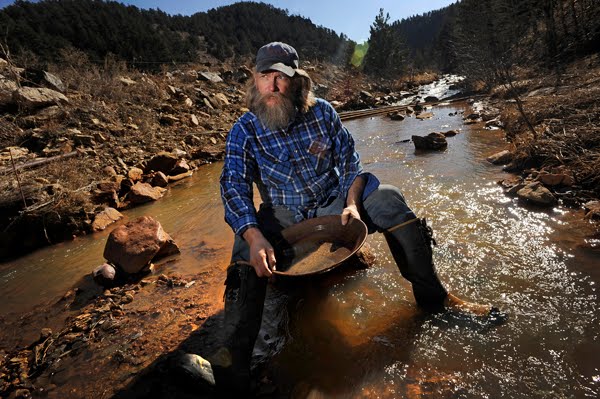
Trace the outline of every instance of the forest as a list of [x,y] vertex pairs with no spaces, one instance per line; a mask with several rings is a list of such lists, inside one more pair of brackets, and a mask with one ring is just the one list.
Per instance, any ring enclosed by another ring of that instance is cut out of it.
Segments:
[[160,64],[194,62],[202,61],[203,54],[210,54],[222,60],[229,58],[253,55],[258,47],[269,41],[280,40],[291,44],[301,51],[305,58],[336,63],[348,63],[355,44],[342,34],[338,35],[333,30],[315,25],[308,19],[262,3],[246,2],[218,8],[188,16],[177,15],[171,16],[159,10],[142,10],[134,6],[126,6],[115,1],[87,0],[50,0],[33,3],[20,0],[0,11],[1,40],[12,54],[20,58],[20,64],[57,62],[61,60],[60,54],[62,49],[74,48],[85,52],[91,59],[100,63],[110,54],[134,67],[144,69],[157,69]]
[[[169,15],[157,9],[144,10],[113,1],[91,0],[47,0],[34,3],[20,0],[0,11],[0,24],[3,28],[1,41],[12,54],[20,57],[20,64],[41,64],[60,61],[62,48],[75,48],[88,54],[89,58],[100,63],[110,54],[132,66],[143,69],[157,69],[160,64],[202,61],[202,55],[207,53],[221,60],[249,57],[264,43],[277,40],[293,44],[306,60],[325,61],[344,66],[353,64],[371,75],[393,78],[424,70],[461,73],[491,86],[503,80],[511,67],[536,64],[545,69],[558,69],[560,64],[600,50],[600,3],[593,0],[493,0],[489,1],[463,0],[444,8],[393,22],[382,8],[371,25],[369,42],[359,46],[343,34],[315,24],[309,19],[260,2],[244,2],[196,13],[190,16]],[[365,46],[368,50],[361,63],[351,59],[356,52],[362,57]]]

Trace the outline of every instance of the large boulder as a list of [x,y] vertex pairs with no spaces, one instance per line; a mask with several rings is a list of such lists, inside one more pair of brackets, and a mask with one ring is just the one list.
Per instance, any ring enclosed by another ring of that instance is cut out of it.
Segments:
[[444,150],[447,146],[447,141],[445,135],[441,133],[433,132],[426,136],[418,136],[414,135],[411,137],[416,149],[427,150]]
[[107,240],[104,252],[104,257],[111,263],[117,266],[124,271],[130,274],[138,273],[149,267],[150,263],[162,257],[176,254],[180,252],[178,247],[168,233],[165,232],[160,223],[151,217],[147,216],[143,216],[124,225],[118,227],[111,232]]

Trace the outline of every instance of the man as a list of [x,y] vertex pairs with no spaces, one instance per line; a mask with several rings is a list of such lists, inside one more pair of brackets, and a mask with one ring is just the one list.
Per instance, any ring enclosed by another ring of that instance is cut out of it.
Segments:
[[[329,103],[312,95],[310,78],[306,72],[298,68],[298,54],[294,48],[282,42],[274,42],[261,47],[257,53],[254,79],[246,94],[249,111],[235,123],[227,137],[225,161],[220,181],[226,220],[236,235],[226,281],[224,327],[225,342],[222,351],[212,358],[212,368],[218,385],[220,377],[241,391],[248,390],[250,383],[250,359],[260,326],[268,278],[278,266],[273,245],[282,229],[305,219],[324,215],[339,214],[344,225],[352,218],[363,219],[371,232],[378,231],[383,233],[402,275],[411,282],[416,302],[425,309],[435,311],[446,309],[496,321],[502,316],[496,308],[465,302],[448,293],[438,278],[432,260],[432,232],[423,219],[418,219],[396,187],[381,184],[373,175],[364,172],[351,135],[342,124],[338,115]],[[188,371],[193,374],[203,367],[205,372],[209,365],[197,355],[188,355]],[[253,201],[253,182],[257,187],[263,203],[257,213]]]

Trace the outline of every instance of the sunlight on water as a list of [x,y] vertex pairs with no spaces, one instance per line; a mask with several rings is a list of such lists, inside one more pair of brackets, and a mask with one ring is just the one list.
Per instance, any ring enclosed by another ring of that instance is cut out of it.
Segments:
[[[600,396],[600,337],[597,253],[583,247],[590,227],[567,209],[530,209],[504,194],[495,182],[507,176],[500,168],[487,163],[484,158],[504,148],[502,133],[463,126],[458,105],[433,108],[434,118],[421,121],[411,117],[399,123],[380,116],[345,123],[355,138],[365,169],[376,174],[382,182],[399,186],[411,207],[433,227],[438,244],[434,258],[441,278],[450,290],[472,300],[491,303],[509,312],[510,320],[497,328],[443,314],[426,315],[416,307],[408,284],[400,275],[381,235],[371,235],[367,242],[377,257],[377,264],[368,269],[328,275],[314,282],[296,313],[293,339],[277,361],[279,372],[287,377],[300,398],[592,398]],[[228,261],[233,237],[225,224],[218,186],[220,163],[200,168],[193,178],[174,186],[162,200],[126,212],[127,221],[144,214],[157,218],[183,251],[178,260],[165,266],[165,271],[189,274],[216,267],[224,269]],[[41,250],[0,267],[0,288],[3,298],[0,315],[28,310],[36,304],[55,299],[100,263],[108,231]],[[448,138],[449,147],[443,152],[416,153],[409,137],[452,129],[461,131],[457,136]]]
[[[312,375],[323,373],[330,377],[313,378],[312,383],[323,397],[386,398],[410,397],[427,398],[575,398],[596,397],[599,392],[597,359],[600,354],[598,309],[600,304],[592,277],[580,271],[576,251],[569,245],[561,245],[559,237],[572,235],[572,230],[585,229],[584,223],[569,217],[570,213],[560,209],[541,210],[525,208],[515,200],[505,196],[495,181],[505,176],[500,169],[485,162],[485,157],[504,148],[500,133],[462,127],[460,117],[445,116],[460,109],[445,107],[436,109],[434,120],[393,122],[384,117],[359,120],[345,123],[355,136],[366,169],[377,174],[382,182],[394,184],[401,188],[411,206],[433,226],[439,244],[435,250],[435,259],[440,276],[449,289],[469,299],[494,304],[510,313],[509,322],[498,328],[442,314],[426,316],[415,307],[409,285],[401,278],[381,235],[370,236],[368,243],[377,256],[377,265],[367,270],[353,273],[328,288],[330,294],[314,311],[320,315],[303,314],[303,322],[318,330],[325,324],[333,328],[338,348],[317,347],[318,354],[300,359],[312,362]],[[461,134],[448,138],[449,148],[441,153],[415,153],[412,143],[401,142],[412,135],[461,128]],[[340,356],[343,372],[328,372],[322,364],[329,356]]]

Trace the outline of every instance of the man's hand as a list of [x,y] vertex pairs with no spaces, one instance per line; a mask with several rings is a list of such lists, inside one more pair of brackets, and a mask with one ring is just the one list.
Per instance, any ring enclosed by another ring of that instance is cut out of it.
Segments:
[[253,267],[258,277],[268,277],[272,276],[272,270],[276,270],[276,262],[274,250],[269,242],[258,228],[251,227],[244,232],[243,237],[248,243],[250,247],[250,263]]
[[360,215],[357,207],[354,203],[345,207],[341,215],[341,219],[342,225],[346,225],[350,220],[350,218],[352,218],[360,220]]

